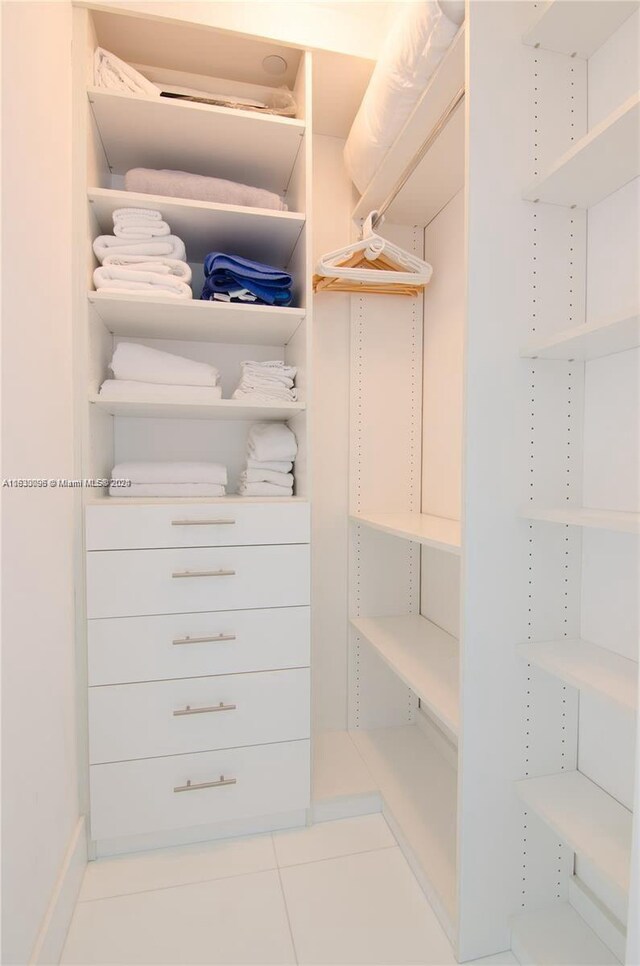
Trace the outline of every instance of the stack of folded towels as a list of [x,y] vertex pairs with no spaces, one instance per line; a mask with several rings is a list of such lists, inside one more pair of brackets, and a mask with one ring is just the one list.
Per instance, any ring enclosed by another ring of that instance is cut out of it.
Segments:
[[125,190],[134,192],[233,205],[253,207],[282,211],[287,211],[287,206],[279,195],[265,189],[213,177],[195,174],[178,170],[162,169],[134,168],[125,173]]
[[214,366],[135,343],[119,342],[115,350],[109,367],[114,375],[114,379],[108,379],[101,385],[100,396],[115,400],[122,399],[148,399],[179,402],[208,403],[221,398],[222,390],[218,384],[219,372]]
[[292,276],[283,270],[236,255],[231,255],[219,252],[211,252],[206,257],[204,263],[205,281],[201,296],[203,300],[234,302],[244,302],[277,306],[288,306],[292,300]]
[[114,466],[112,473],[112,481],[132,481],[130,486],[111,485],[109,492],[111,496],[126,497],[217,497],[224,496],[226,492],[227,470],[224,465],[207,462],[126,462]]
[[282,360],[273,360],[264,362],[250,361],[243,361],[240,382],[233,394],[232,399],[250,399],[257,402],[293,402],[297,400],[297,391],[294,387],[294,381],[297,371],[296,367],[286,365]]
[[158,210],[138,208],[121,208],[113,211],[114,234],[98,236],[93,243],[93,250],[100,264],[94,273],[94,282],[96,289],[135,295],[161,295],[187,299],[194,298],[189,284],[192,276],[191,270],[186,261],[186,251],[183,241],[170,233],[170,228]]
[[241,473],[238,491],[240,496],[293,496],[294,477],[292,471],[297,452],[297,442],[294,434],[285,423],[255,423],[249,431],[247,446],[247,468]]

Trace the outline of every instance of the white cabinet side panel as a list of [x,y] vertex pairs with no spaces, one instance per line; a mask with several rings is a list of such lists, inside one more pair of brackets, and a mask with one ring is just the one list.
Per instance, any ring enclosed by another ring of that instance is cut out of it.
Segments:
[[458,639],[460,635],[460,556],[443,552],[429,547],[421,547],[421,591],[420,596],[421,606],[420,613]]
[[636,178],[589,210],[588,221],[587,320],[594,322],[637,314],[639,309],[640,277],[640,178]]
[[638,50],[640,46],[640,11],[636,11],[596,50],[588,60],[589,110],[589,127],[592,128],[603,120],[628,98],[640,88],[640,63],[638,59]]
[[578,766],[580,771],[628,808],[633,809],[635,721],[634,716],[598,695],[584,691],[580,696],[579,747]]
[[585,530],[582,542],[582,570],[581,635],[585,639],[638,662],[638,641],[640,637],[638,591],[640,584],[640,561],[638,555],[638,538],[634,535],[595,530]]

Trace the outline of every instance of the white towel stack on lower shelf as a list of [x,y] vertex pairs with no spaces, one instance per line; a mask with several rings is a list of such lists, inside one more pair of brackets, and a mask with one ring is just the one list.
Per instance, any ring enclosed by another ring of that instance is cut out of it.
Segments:
[[296,367],[288,366],[281,360],[275,360],[266,362],[246,361],[241,362],[242,369],[241,380],[232,397],[234,399],[250,399],[257,402],[293,402],[297,400],[297,391],[294,387],[294,382],[297,371]]
[[93,243],[94,253],[102,265],[94,271],[94,282],[96,290],[133,295],[159,295],[192,300],[193,294],[189,285],[192,275],[191,270],[186,261],[186,251],[183,241],[170,233],[170,228],[158,210],[136,208],[122,208],[113,211],[114,234],[98,236]]
[[209,403],[221,398],[222,390],[218,384],[219,372],[214,366],[162,351],[136,343],[120,342],[116,347],[109,367],[113,372],[115,378],[105,380],[100,389],[100,396],[113,400],[127,400],[134,398],[139,400],[193,403]]
[[[109,491],[110,495],[120,497],[220,497],[226,495],[227,470],[224,465],[206,462],[126,462],[114,466],[112,473],[112,481]],[[129,481],[130,485],[125,486],[121,483]]]
[[293,495],[294,477],[292,471],[297,452],[297,443],[295,435],[285,423],[255,423],[249,431],[247,445],[248,460],[246,470],[241,473],[238,493],[242,496],[275,496],[284,497]]

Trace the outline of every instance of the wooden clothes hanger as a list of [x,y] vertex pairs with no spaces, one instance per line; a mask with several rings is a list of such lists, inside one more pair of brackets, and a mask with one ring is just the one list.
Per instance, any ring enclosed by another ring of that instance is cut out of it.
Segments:
[[373,221],[377,216],[377,211],[372,211],[363,225],[363,236],[360,241],[322,256],[317,266],[313,281],[314,291],[334,291],[379,294],[395,294],[416,296],[430,280],[433,268],[426,262],[373,232]]

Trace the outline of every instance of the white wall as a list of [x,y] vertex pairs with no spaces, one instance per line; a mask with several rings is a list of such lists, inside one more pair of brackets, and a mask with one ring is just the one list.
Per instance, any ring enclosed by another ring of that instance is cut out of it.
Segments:
[[[74,477],[71,353],[71,235],[70,176],[71,126],[70,76],[71,66],[71,8],[68,2],[3,3],[2,28],[3,219],[2,476],[27,478]],[[72,490],[2,489],[2,609],[2,837],[3,963],[28,963],[68,847],[78,824],[75,711],[73,562],[76,496]]]

